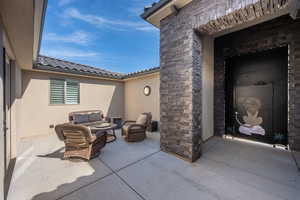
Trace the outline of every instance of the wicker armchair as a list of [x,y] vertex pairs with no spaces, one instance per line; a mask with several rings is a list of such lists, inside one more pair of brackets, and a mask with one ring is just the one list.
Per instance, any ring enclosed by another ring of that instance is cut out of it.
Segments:
[[61,139],[65,144],[65,149],[64,158],[82,158],[88,160],[89,160],[96,157],[100,154],[100,150],[105,146],[106,142],[106,134],[105,132],[100,135],[95,136],[97,135],[91,133],[91,130],[87,127],[82,125],[78,125],[69,123],[65,123],[65,124],[56,125],[55,130],[60,140]]
[[122,130],[122,134],[127,142],[136,142],[144,140],[146,137],[146,132],[148,128],[150,128],[152,117],[151,113],[142,113],[137,120],[138,121],[126,121],[123,123]]

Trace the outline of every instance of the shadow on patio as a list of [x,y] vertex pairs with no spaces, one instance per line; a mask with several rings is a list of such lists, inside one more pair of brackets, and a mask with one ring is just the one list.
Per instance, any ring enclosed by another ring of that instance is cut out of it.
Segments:
[[[88,162],[71,162],[67,160],[62,160],[64,150],[64,146],[63,142],[59,141],[56,135],[43,137],[24,139],[21,143],[19,155],[9,193],[8,199],[14,200],[19,199],[25,200],[26,199],[42,200],[53,199],[60,199],[68,194],[88,185],[95,183],[109,176],[114,176],[114,172],[140,160],[159,151],[159,133],[148,133],[148,138],[142,142],[138,143],[126,143],[120,135],[120,131],[117,131],[118,138],[115,142],[107,144],[99,157]],[[115,192],[117,195],[119,190],[121,196],[127,193],[133,193],[117,179],[117,181],[113,181],[112,188],[116,188]],[[110,198],[117,198],[114,195]],[[118,184],[121,188],[117,188]]]
[[266,146],[219,138],[214,138],[205,143],[202,158],[193,164],[189,163],[163,152],[159,151],[159,133],[148,133],[148,138],[141,143],[125,143],[118,130],[118,139],[104,148],[99,158],[88,162],[80,162],[76,163],[60,159],[63,151],[63,144],[54,137],[39,138],[34,141],[23,141],[21,149],[23,149],[23,156],[19,157],[13,181],[9,195],[10,200],[20,199],[47,200],[61,199],[66,200],[113,200],[120,199],[127,200],[140,199],[155,200],[162,199],[171,200],[184,199],[188,200],[198,198],[209,199],[297,199],[300,194],[300,177],[296,167],[288,151],[270,148]]

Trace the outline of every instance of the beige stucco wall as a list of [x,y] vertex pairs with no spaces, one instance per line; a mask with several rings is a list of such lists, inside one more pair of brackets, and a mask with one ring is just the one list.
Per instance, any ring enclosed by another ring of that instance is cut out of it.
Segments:
[[[105,116],[116,117],[123,117],[124,109],[124,83],[115,81],[104,80],[88,78],[67,76],[51,73],[26,71],[22,71],[22,92],[23,92],[21,101],[20,112],[21,119],[19,122],[20,137],[26,137],[38,135],[54,134],[54,129],[49,127],[50,125],[54,125],[68,121],[68,113],[75,111],[100,109],[104,112]],[[66,78],[80,81],[80,105],[49,105],[49,88],[50,78]]]
[[[5,140],[3,128],[3,84],[3,67],[1,67],[0,70],[0,161],[1,159],[0,166],[0,200],[4,200],[4,187],[5,181],[4,183],[5,177],[5,167],[6,169],[4,162],[3,162],[5,158],[5,144],[4,140]],[[3,53],[3,45],[4,47],[3,40],[3,30],[2,25],[0,20],[0,65],[3,66],[3,60],[4,62]],[[1,17],[0,15],[0,19],[1,21]]]
[[19,140],[19,134],[22,132],[17,123],[21,121],[20,114],[20,104],[22,92],[22,75],[20,67],[19,67],[15,61],[14,60],[11,64],[11,89],[10,116],[10,128],[9,126],[11,133],[11,150],[12,156],[13,158],[17,157],[17,148]]
[[[159,92],[160,82],[160,78],[158,73],[155,74],[129,80],[125,82],[125,119],[130,120],[136,120],[139,114],[145,112],[151,112],[152,114],[152,119],[158,121],[160,120],[160,99]],[[143,92],[143,88],[147,85],[151,87],[151,92],[150,96],[145,96]]]

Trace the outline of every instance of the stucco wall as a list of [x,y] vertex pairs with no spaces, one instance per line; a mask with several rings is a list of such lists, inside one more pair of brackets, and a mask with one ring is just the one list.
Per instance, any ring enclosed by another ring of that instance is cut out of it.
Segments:
[[3,123],[3,83],[3,61],[4,63],[3,54],[3,39],[2,41],[3,35],[2,36],[3,32],[1,21],[0,24],[0,67],[1,65],[0,70],[0,160],[1,158],[0,167],[0,200],[3,200],[4,198],[4,184],[5,170],[5,166],[3,161],[5,158],[5,151],[4,146],[5,148],[4,142],[5,136],[4,138]]
[[10,123],[11,145],[11,152],[12,158],[18,157],[17,156],[17,148],[18,144],[19,134],[22,133],[22,130],[18,124],[21,120],[20,115],[20,100],[22,93],[22,76],[20,67],[19,67],[15,61],[11,62],[11,95],[10,100],[11,98],[10,107]]
[[[137,79],[132,79],[125,82],[125,119],[130,120],[136,120],[139,114],[145,112],[151,112],[152,114],[152,119],[158,121],[160,120],[159,90],[160,82],[159,73],[151,76],[136,78]],[[143,92],[144,88],[147,85],[151,87],[151,93],[149,96],[145,96]]]
[[[111,81],[87,78],[81,78],[69,76],[68,77],[56,74],[39,72],[26,71],[22,71],[22,97],[20,109],[21,120],[19,125],[21,130],[20,137],[26,137],[38,135],[54,134],[54,129],[49,127],[50,125],[54,125],[68,121],[68,113],[75,111],[100,109],[104,112],[105,116],[116,117],[123,117],[124,111],[124,83],[115,81]],[[49,86],[50,78],[71,78],[80,81],[80,105],[49,105]]]

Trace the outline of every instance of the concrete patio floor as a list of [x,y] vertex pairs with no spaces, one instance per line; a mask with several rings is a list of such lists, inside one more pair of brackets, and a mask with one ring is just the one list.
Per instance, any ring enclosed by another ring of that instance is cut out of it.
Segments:
[[53,200],[57,199],[70,200],[153,200],[202,199],[206,200],[223,199],[262,199],[266,200],[287,199],[300,199],[300,175],[292,158],[289,151],[271,148],[267,146],[219,138],[214,138],[205,143],[203,150],[203,156],[196,162],[191,164],[159,150],[159,133],[148,133],[148,137],[145,141],[138,143],[125,143],[118,130],[118,138],[115,142],[107,144],[98,158],[88,162],[72,162],[60,159],[63,154],[63,144],[54,136],[23,140],[19,148],[20,152],[14,173],[8,198],[10,200]]

